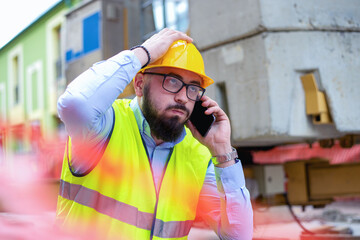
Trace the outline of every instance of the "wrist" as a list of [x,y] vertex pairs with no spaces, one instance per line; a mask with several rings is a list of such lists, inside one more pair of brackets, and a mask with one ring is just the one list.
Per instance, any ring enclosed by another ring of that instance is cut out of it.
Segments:
[[134,52],[135,55],[139,60],[142,66],[141,68],[143,68],[147,66],[150,62],[151,61],[151,57],[149,51],[145,47],[141,45],[139,45],[132,47],[130,50]]
[[231,151],[226,152],[225,154],[213,155],[213,157],[211,159],[213,163],[216,167],[226,167],[230,165],[235,164],[235,160],[238,156],[237,152],[235,148],[231,147]]
[[212,156],[225,155],[225,154],[230,152],[232,151],[232,147],[230,143],[226,143],[222,144],[215,144],[213,147],[209,148],[212,155]]

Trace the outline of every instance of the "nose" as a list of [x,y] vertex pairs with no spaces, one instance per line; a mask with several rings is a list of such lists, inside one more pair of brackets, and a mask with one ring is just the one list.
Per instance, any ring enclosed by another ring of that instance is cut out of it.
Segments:
[[186,92],[187,90],[185,86],[183,86],[183,87],[179,92],[175,94],[175,100],[177,103],[184,104],[188,101],[187,93]]

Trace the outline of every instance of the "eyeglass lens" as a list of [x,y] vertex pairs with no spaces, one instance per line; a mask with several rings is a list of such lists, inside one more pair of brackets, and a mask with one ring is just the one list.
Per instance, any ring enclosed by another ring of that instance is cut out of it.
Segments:
[[186,90],[187,96],[188,98],[195,101],[199,100],[202,96],[204,92],[204,89],[196,85],[190,84],[186,84],[184,83],[180,80],[176,78],[170,76],[166,76],[163,83],[163,87],[166,88],[164,89],[170,92],[175,93],[179,92],[182,88],[184,86],[186,86]]

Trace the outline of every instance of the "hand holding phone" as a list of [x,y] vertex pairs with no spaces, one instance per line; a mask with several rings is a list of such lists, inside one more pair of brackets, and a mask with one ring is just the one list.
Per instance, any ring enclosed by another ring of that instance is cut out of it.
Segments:
[[209,115],[206,115],[205,112],[207,109],[207,108],[202,106],[202,101],[196,101],[194,107],[193,111],[189,119],[201,135],[204,137],[206,136],[215,120],[215,116],[213,114]]

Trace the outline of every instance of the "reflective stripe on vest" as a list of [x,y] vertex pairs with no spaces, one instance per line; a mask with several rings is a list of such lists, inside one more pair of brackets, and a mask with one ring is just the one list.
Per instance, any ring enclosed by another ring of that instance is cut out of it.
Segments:
[[[60,196],[69,200],[75,201],[80,204],[94,209],[98,212],[128,224],[151,231],[154,214],[143,212],[138,212],[136,208],[130,205],[125,204],[103,195],[91,189],[89,189],[80,185],[73,184],[60,180]],[[163,238],[179,238],[187,235],[190,230],[193,221],[180,221],[164,222],[160,219],[156,219],[154,234],[155,236]],[[134,216],[141,217],[139,222]],[[114,213],[113,209],[119,209]],[[97,202],[92,201],[96,198]]]
[[[117,201],[114,199],[103,195],[93,190],[80,185],[70,183],[60,180],[60,196],[66,199],[74,201],[80,204],[94,209],[98,212],[109,216],[113,218],[128,224],[147,230],[151,230],[153,218],[154,214],[144,212],[140,212],[134,207],[130,205]],[[137,221],[136,217],[140,217],[141,221]],[[117,209],[117,211],[113,211],[113,209]]]
[[[92,218],[95,225],[103,223],[99,228],[105,232],[107,227],[111,234],[111,238],[117,237],[121,239],[144,239],[150,237],[150,231],[153,230],[154,239],[168,238],[175,239],[185,239],[189,232],[196,213],[197,202],[205,176],[209,160],[211,156],[207,148],[194,139],[188,129],[185,139],[180,143],[176,145],[169,161],[160,190],[157,198],[150,166],[133,113],[129,106],[129,101],[123,100],[117,100],[113,105],[115,116],[114,130],[103,156],[99,162],[91,172],[85,176],[79,177],[72,175],[67,164],[67,158],[71,159],[71,142],[69,138],[69,151],[65,153],[63,166],[57,212],[57,217],[64,222],[64,225],[73,225],[77,222],[84,224],[88,218]],[[152,221],[155,215],[157,220]]]

